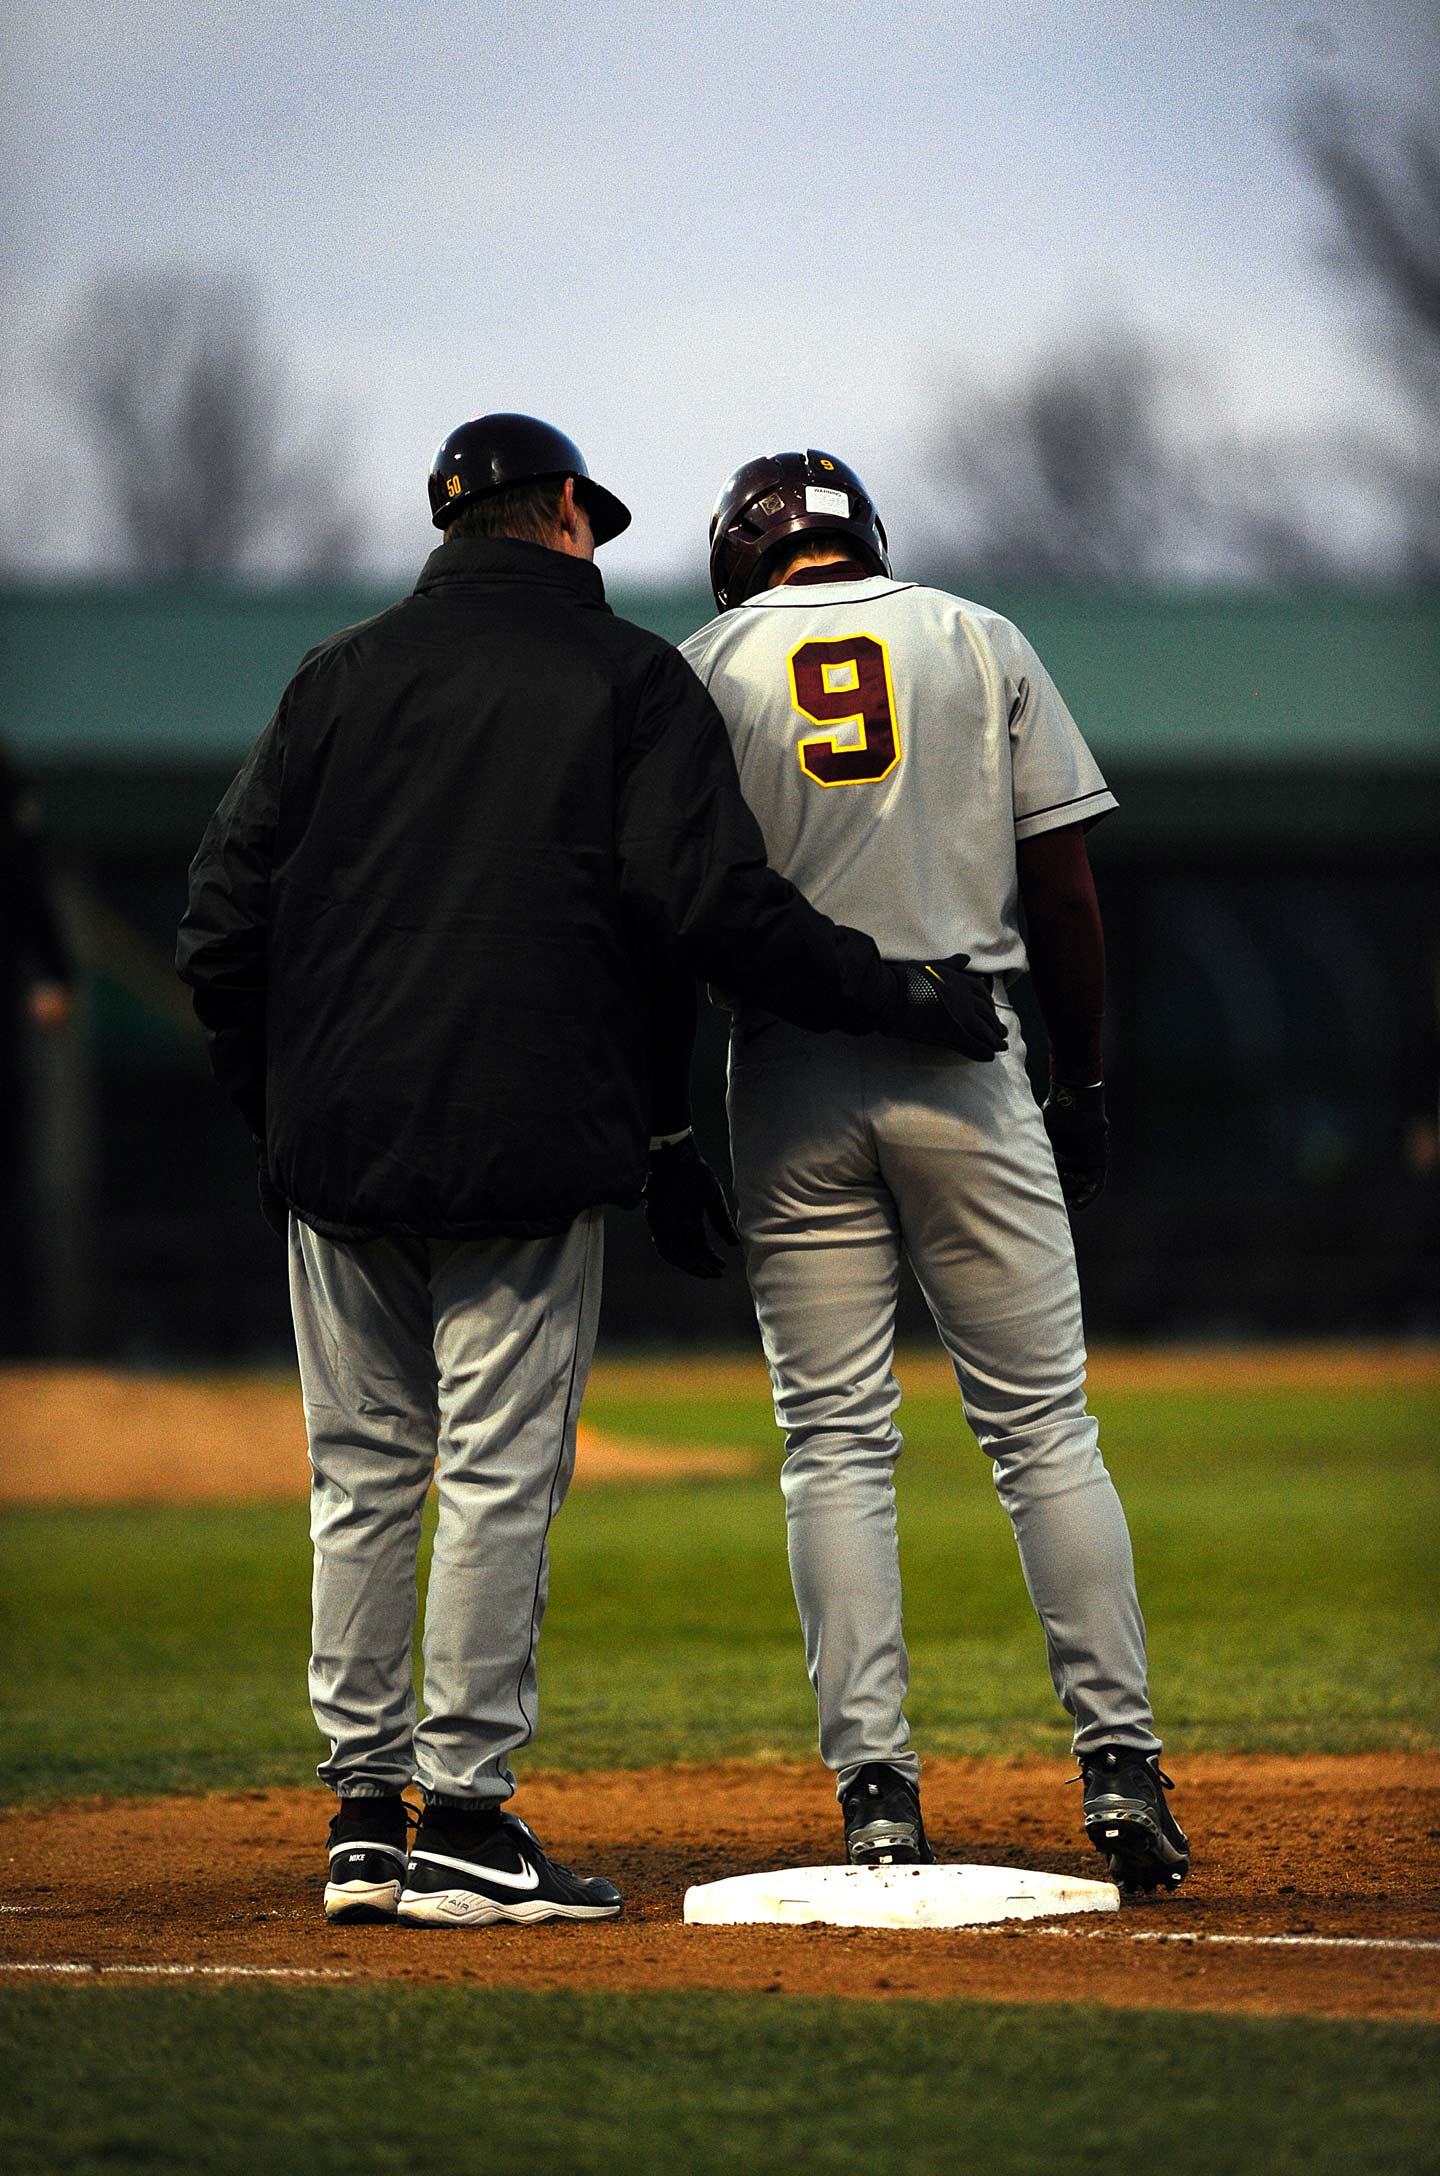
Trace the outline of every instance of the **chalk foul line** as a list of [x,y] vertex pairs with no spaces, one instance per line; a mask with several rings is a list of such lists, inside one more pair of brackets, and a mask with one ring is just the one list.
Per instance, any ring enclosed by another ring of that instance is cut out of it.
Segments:
[[220,1964],[162,1964],[128,1963],[95,1965],[76,1962],[0,1962],[0,1972],[97,1978],[112,1977],[291,1979],[341,1981],[354,1977],[349,1971],[322,1968],[272,1967]]
[[1031,1931],[1060,1937],[1196,1945],[1247,1947],[1316,1948],[1336,1950],[1423,1952],[1440,1951],[1440,1940],[1411,1937],[1386,1938],[1305,1934],[1236,1934],[1159,1930],[1112,1930],[1108,1928],[1077,1928],[1034,1924]]
[[[976,1931],[1042,1934],[1058,1938],[1255,1948],[1316,1949],[1338,1951],[1425,1953],[1440,1951],[1440,1940],[1411,1937],[1394,1938],[1292,1934],[1258,1935],[1069,1927],[1036,1923],[1004,1922]],[[348,1970],[291,1966],[266,1967],[237,1964],[148,1963],[94,1964],[70,1961],[40,1962],[0,1962],[0,1973],[71,1977],[228,1978],[275,1980],[348,1981],[356,1976]]]

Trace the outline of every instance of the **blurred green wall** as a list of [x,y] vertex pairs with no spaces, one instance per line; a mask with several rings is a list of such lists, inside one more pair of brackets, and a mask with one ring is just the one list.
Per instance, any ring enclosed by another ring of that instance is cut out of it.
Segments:
[[[1007,590],[988,600],[1017,620],[1045,659],[1108,773],[1133,782],[1140,799],[1127,816],[1148,832],[1252,837],[1283,833],[1333,837],[1351,827],[1410,837],[1436,812],[1426,781],[1440,779],[1440,596],[1392,592],[1174,595]],[[19,587],[0,592],[0,658],[5,736],[24,763],[61,786],[52,810],[65,833],[118,842],[194,814],[185,783],[227,776],[262,726],[305,649],[329,633],[386,607],[404,585],[256,588],[146,585]],[[618,591],[616,610],[676,640],[710,616],[709,595],[696,589]],[[1252,806],[1228,785],[1287,779],[1296,787]],[[66,783],[109,785],[88,812]]]
[[[1440,915],[1440,597],[1377,592],[1162,596],[1012,590],[987,599],[1022,625],[1053,672],[1121,801],[1091,840],[1110,956],[1107,1050],[1115,1152],[1112,1188],[1079,1230],[1089,1319],[1098,1336],[1440,1331],[1435,1104]],[[86,1073],[65,1091],[89,1117],[53,1131],[37,1233],[89,1248],[70,1319],[93,1327],[50,1340],[140,1356],[244,1354],[284,1344],[284,1300],[240,1130],[213,1091],[170,959],[188,862],[211,810],[306,648],[384,606],[397,591],[354,586],[271,591],[209,587],[19,587],[0,594],[1,731],[42,791],[87,962]],[[657,1272],[637,1219],[616,1219],[606,1309],[612,1335],[680,1339],[745,1335],[749,1308],[736,1278],[718,1293]],[[615,608],[675,639],[710,616],[704,591],[615,592]],[[723,1024],[705,1020],[696,1105],[708,1147],[723,1156]],[[1032,1052],[1043,1063],[1043,1040],[1022,984],[1018,995]]]
[[[1184,596],[1009,590],[986,600],[1021,625],[1055,675],[1102,760],[1239,765],[1279,761],[1440,762],[1440,596],[1395,593],[1193,594]],[[10,734],[31,762],[104,756],[134,761],[238,759],[265,721],[304,651],[328,634],[386,608],[403,587],[317,586],[270,591],[224,586],[151,585],[0,590],[0,642]],[[618,591],[610,599],[617,611],[677,642],[714,614],[707,592],[693,589]]]

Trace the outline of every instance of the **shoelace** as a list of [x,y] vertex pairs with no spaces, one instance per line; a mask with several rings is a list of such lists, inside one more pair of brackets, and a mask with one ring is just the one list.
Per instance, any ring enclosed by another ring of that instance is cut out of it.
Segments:
[[[517,1816],[512,1816],[518,1825],[522,1827],[530,1848],[535,1855],[544,1860],[545,1864],[555,1872],[579,1883],[583,1880],[567,1865],[554,1859],[540,1844],[533,1831]],[[419,1827],[419,1816],[412,1816],[414,1826]],[[411,1811],[407,1803],[407,1812]],[[439,1809],[442,1813],[447,1809]]]
[[[1159,1767],[1158,1762],[1152,1767],[1148,1759],[1142,1757],[1134,1763],[1122,1764],[1141,1767],[1156,1777],[1165,1790],[1170,1791],[1176,1787],[1173,1780]],[[1088,1772],[1083,1763],[1076,1775],[1066,1779],[1066,1787],[1088,1780]],[[1117,1774],[1122,1772],[1122,1766],[1118,1763],[1116,1769],[1112,1772]],[[1099,1763],[1091,1764],[1098,1768]]]
[[885,1797],[902,1797],[905,1810],[898,1818],[916,1822],[919,1818],[918,1795],[909,1791],[902,1779],[892,1779],[885,1787],[872,1782],[862,1786],[852,1785],[842,1798],[842,1813],[848,1822],[858,1813],[871,1810]]

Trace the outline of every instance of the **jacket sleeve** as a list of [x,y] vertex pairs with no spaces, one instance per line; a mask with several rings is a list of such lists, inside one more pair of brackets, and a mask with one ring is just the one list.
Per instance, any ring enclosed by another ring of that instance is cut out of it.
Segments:
[[617,814],[617,847],[625,906],[659,951],[677,956],[697,976],[808,1030],[873,1031],[890,991],[889,977],[871,938],[820,915],[790,883],[768,867],[759,826],[744,802],[724,721],[700,681],[678,653],[666,650],[650,660],[621,764]]
[[652,954],[647,960],[645,980],[649,1015],[650,1131],[652,1138],[682,1133],[692,1122],[691,1083],[694,1049],[698,1027],[698,990],[693,974],[678,958],[664,964]]
[[269,894],[282,771],[285,703],[257,742],[210,821],[190,869],[188,906],[179,930],[176,963],[181,979],[190,985],[195,1011],[205,1031],[213,1073],[257,1137],[265,1133],[266,1013]]

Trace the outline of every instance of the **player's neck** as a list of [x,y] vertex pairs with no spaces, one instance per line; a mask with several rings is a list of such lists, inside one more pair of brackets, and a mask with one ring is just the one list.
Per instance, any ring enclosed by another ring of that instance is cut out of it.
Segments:
[[815,557],[793,562],[782,571],[772,586],[872,579],[874,570],[842,552],[837,552],[824,558]]

